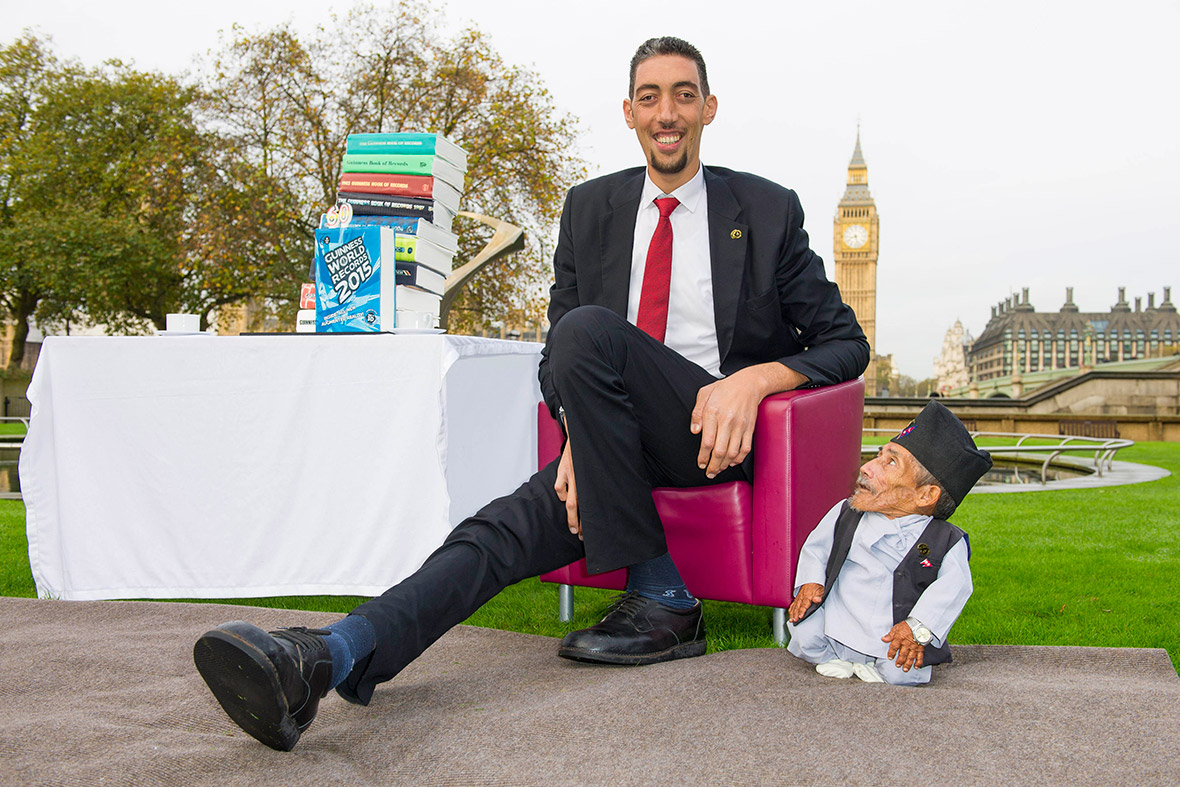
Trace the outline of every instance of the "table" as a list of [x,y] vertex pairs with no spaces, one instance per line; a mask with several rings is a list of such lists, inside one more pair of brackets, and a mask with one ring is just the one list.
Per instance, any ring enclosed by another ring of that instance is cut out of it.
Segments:
[[52,337],[45,340],[29,391],[33,417],[19,460],[32,570],[39,597],[86,600],[122,598],[228,598],[312,594],[377,595],[415,570],[456,523],[496,496],[511,492],[535,470],[538,344],[444,335],[303,335],[252,336]]

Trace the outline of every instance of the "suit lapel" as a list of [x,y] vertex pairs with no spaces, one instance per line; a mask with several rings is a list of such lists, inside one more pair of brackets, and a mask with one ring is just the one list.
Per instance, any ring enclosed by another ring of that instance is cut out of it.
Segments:
[[602,273],[602,290],[606,307],[626,319],[630,282],[633,244],[638,205],[644,181],[644,173],[641,169],[638,175],[631,177],[611,195],[609,208],[600,218],[600,226]]
[[740,206],[726,183],[706,168],[705,173],[709,215],[710,255],[715,319],[720,357],[724,361],[732,344],[745,265],[748,227],[738,220],[741,216]]

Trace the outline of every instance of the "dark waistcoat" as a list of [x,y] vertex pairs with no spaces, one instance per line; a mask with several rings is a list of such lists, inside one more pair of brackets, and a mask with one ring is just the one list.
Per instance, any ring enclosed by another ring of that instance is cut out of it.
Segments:
[[[894,571],[893,614],[895,624],[906,619],[923,591],[936,579],[945,555],[959,540],[968,537],[963,530],[944,520],[932,519],[919,538],[903,558]],[[855,532],[863,516],[861,512],[855,510],[845,501],[835,524],[832,549],[827,563],[824,596],[826,600],[849,553]],[[923,662],[924,666],[952,661],[949,648],[945,642],[939,648],[929,644],[925,647]],[[822,600],[819,605],[812,605],[804,615],[804,619],[822,606]],[[921,547],[927,547],[924,555]],[[923,561],[928,561],[929,565],[923,565]]]

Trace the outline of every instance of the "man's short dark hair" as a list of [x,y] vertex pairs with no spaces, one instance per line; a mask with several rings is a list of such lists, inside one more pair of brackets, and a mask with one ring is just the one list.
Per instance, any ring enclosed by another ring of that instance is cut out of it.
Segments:
[[639,65],[646,60],[659,55],[679,55],[694,61],[697,66],[703,98],[710,95],[706,67],[703,57],[698,49],[683,39],[671,36],[650,38],[639,46],[630,62],[629,98],[634,95],[636,71]]
[[917,465],[915,476],[915,486],[919,487],[927,485],[932,485],[938,488],[940,494],[932,514],[935,519],[946,520],[952,515],[957,508],[957,503],[945,487],[919,462],[915,461]]

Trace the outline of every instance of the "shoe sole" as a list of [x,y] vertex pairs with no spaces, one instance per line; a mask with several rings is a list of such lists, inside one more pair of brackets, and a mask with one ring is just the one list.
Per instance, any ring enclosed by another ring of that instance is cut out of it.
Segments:
[[194,647],[194,662],[198,671],[226,713],[242,730],[271,748],[289,752],[299,740],[300,731],[289,711],[285,696],[280,686],[277,671],[261,646],[270,635],[248,623],[233,621],[208,632],[199,639]]
[[559,647],[558,655],[564,658],[582,662],[634,666],[639,666],[704,655],[707,649],[707,643],[703,640],[694,640],[659,652],[639,654],[623,654],[589,650],[571,647]]

